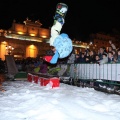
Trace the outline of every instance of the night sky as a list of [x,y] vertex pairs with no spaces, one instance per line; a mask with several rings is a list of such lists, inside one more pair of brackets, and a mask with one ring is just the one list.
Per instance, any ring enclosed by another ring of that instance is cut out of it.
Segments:
[[43,25],[42,27],[48,28],[52,26],[53,24],[53,18],[56,8],[57,3],[62,2],[66,3],[68,6],[68,11],[66,15],[65,22],[61,32],[67,33],[70,37],[71,39],[75,38],[79,40],[83,40],[87,39],[89,34],[98,32],[111,33],[113,29],[120,31],[120,0],[37,0],[10,0],[2,0],[5,2],[0,1],[0,29],[9,29],[11,26],[14,19],[19,23],[23,23],[23,22],[27,17],[30,19],[34,21],[39,19],[40,21]]

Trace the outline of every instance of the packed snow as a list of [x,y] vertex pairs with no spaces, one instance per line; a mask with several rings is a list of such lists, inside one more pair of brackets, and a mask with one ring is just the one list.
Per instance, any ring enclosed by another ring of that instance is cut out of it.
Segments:
[[3,86],[6,91],[4,92],[0,91],[0,120],[120,120],[120,96],[115,94],[109,94],[94,90],[93,88],[85,88],[69,85],[60,82],[60,86],[55,88],[51,88],[49,85],[45,86],[40,86],[40,84],[38,84],[26,81],[4,81]]

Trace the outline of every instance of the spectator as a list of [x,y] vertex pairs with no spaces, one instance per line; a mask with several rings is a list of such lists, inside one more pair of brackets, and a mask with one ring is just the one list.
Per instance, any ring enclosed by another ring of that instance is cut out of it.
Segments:
[[95,61],[95,51],[91,50],[89,56],[90,54],[90,63],[94,63]]
[[113,44],[111,40],[109,40],[110,46],[111,44],[112,49],[115,49],[116,51],[116,46]]
[[100,59],[98,54],[95,55],[95,59],[94,63],[99,63]]
[[82,55],[82,50],[80,48],[79,53],[80,58]]
[[48,69],[48,66],[46,62],[44,61],[43,60],[43,64],[40,65],[40,73],[47,73]]
[[80,63],[80,58],[79,54],[76,54],[75,59],[75,63]]
[[120,49],[118,49],[117,54],[118,55],[117,59],[117,63],[120,63]]
[[114,61],[113,52],[109,52],[108,55],[108,63],[114,63]]
[[68,57],[67,63],[74,63],[75,61],[75,52],[74,47],[71,53]]
[[84,53],[82,53],[79,60],[80,63],[85,63],[85,57]]
[[104,47],[100,47],[98,55],[99,55],[100,60],[104,59],[103,58],[103,54],[107,54],[105,51]]
[[84,51],[85,57],[88,56],[90,56],[89,52],[90,54],[90,50],[89,49],[85,49],[85,53]]
[[102,54],[102,57],[103,59],[99,61],[100,66],[101,65],[107,63],[108,63],[108,59],[107,54],[103,53],[105,54]]
[[109,46],[108,49],[107,53],[108,52],[112,52],[113,48],[112,50],[112,46]]
[[40,66],[40,61],[39,60],[35,60],[34,63],[34,67],[36,67]]
[[118,61],[117,60],[118,54],[117,56],[117,51],[114,49],[112,50],[113,54],[114,62]]
[[85,63],[90,63],[90,58],[91,57],[87,56],[85,58]]

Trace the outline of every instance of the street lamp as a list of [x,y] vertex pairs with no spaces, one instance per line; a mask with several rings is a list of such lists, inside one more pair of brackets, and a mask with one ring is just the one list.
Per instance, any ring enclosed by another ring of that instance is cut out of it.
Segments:
[[11,54],[14,49],[11,45],[7,46],[6,47],[6,48],[8,55],[12,55]]

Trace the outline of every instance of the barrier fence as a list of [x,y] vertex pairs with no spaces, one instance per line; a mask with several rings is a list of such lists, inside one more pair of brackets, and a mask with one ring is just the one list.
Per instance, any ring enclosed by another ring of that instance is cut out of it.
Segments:
[[120,85],[120,64],[105,64],[101,65],[97,64],[60,64],[54,69],[58,68],[56,69],[60,68],[58,72],[57,70],[57,75],[61,77],[66,77],[68,76],[72,78],[77,81],[77,80],[88,81],[96,81],[96,80],[101,82],[100,80],[102,80],[102,82],[107,82],[108,83],[109,81],[109,84],[113,84]]
[[[56,75],[54,76],[58,77],[64,81],[65,80],[66,82],[66,80],[72,85],[78,85],[83,86],[94,87],[96,90],[96,85],[98,89],[99,87],[103,88],[105,91],[103,92],[109,91],[108,88],[113,88],[112,93],[115,93],[120,94],[120,64],[105,64],[101,65],[97,64],[58,64],[57,66],[49,69],[47,74],[44,74],[50,76],[52,75]],[[43,74],[40,74],[40,76],[43,75]]]
[[[70,77],[76,78],[77,77],[79,79],[89,79],[93,80],[93,79],[97,80],[95,79],[102,80],[100,79],[104,80],[119,81],[120,81],[120,64],[105,64],[101,65],[97,64],[70,64],[72,65],[67,65],[67,67],[70,66],[70,68],[69,73]],[[64,65],[61,65],[61,72],[62,70],[62,69]]]
[[[115,94],[119,94],[120,96],[120,64],[116,64],[117,63],[113,64],[105,64],[101,65],[97,64],[61,64],[56,67],[60,68],[58,72],[57,71],[57,75],[61,77],[63,81],[68,77],[68,80],[70,84],[78,86],[87,87],[92,87],[97,90],[105,92]],[[72,82],[71,80],[72,77]]]

